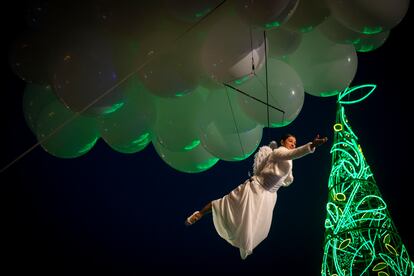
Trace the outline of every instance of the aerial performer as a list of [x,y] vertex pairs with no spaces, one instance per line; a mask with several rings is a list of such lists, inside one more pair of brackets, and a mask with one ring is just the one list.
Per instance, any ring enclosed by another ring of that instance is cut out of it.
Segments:
[[268,235],[272,221],[272,217],[277,198],[277,192],[280,187],[287,187],[292,183],[294,178],[292,172],[292,161],[314,152],[316,147],[326,143],[327,137],[322,138],[318,135],[310,142],[299,147],[296,147],[296,137],[291,134],[286,134],[281,138],[279,148],[275,141],[270,142],[270,144],[263,146],[256,152],[253,167],[253,176],[248,179],[229,193],[223,197],[210,202],[200,210],[195,212],[186,219],[185,223],[188,227],[201,219],[205,214],[212,213],[213,222],[216,230],[221,237],[240,250],[240,255],[242,259],[246,259],[248,255],[252,254],[254,248],[264,240]]

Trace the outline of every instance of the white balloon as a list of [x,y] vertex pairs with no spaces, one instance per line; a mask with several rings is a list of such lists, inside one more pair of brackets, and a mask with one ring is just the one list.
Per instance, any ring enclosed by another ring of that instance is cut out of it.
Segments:
[[297,50],[286,58],[287,63],[291,65],[300,76],[306,93],[316,96],[320,96],[324,97],[337,95],[341,91],[350,85],[356,73],[357,67],[357,55],[353,45],[336,44],[327,38],[316,28],[314,31],[304,34],[301,44]]
[[167,10],[167,13],[171,14],[174,18],[190,23],[194,23],[200,20],[214,10],[218,6],[221,4],[222,0],[205,0],[201,1],[187,0],[164,0],[163,3]]
[[245,76],[251,74],[253,67],[252,68],[253,64],[258,67],[261,68],[263,64],[263,62],[257,63],[258,62],[253,63],[252,64],[252,60],[259,61],[259,60],[263,60],[264,52],[264,43],[257,49],[255,49],[242,58],[235,64],[229,68],[229,72],[231,76],[240,77]]
[[226,161],[240,161],[245,159],[252,155],[256,150],[262,138],[263,126],[257,125],[252,129],[240,133],[234,132],[226,132],[220,129],[216,120],[216,122],[212,122],[203,129],[202,144],[205,149],[215,156]]
[[243,22],[236,16],[230,16],[222,18],[218,21],[208,30],[205,41],[201,50],[201,59],[202,67],[208,76],[218,82],[231,82],[242,78],[251,73],[254,68],[258,68],[263,64],[264,58],[264,37],[263,33],[256,30],[251,30],[250,26]]
[[373,34],[383,32],[391,29],[397,25],[403,18],[408,10],[409,0],[354,0],[350,1],[338,0],[327,0],[326,2],[330,9],[333,16],[346,27],[357,32],[367,34]]
[[284,56],[292,53],[299,47],[302,37],[302,33],[297,32],[282,28],[271,29],[266,31],[267,45],[268,51],[268,57],[275,57],[275,58]]
[[198,132],[197,131],[198,123],[197,119],[202,107],[205,103],[209,92],[205,88],[199,87],[187,95],[175,98],[163,98],[157,97],[156,101],[157,111],[157,119],[154,128],[154,140],[158,141],[161,144],[168,150],[177,152],[182,151],[187,151],[200,141]]
[[303,0],[298,2],[299,3],[293,14],[283,26],[288,29],[304,33],[312,31],[313,29],[321,23],[329,16],[330,12],[328,7],[324,0]]
[[[297,117],[301,110],[304,102],[304,90],[301,79],[292,67],[286,63],[277,59],[269,58],[267,64],[268,71],[261,69],[257,76],[236,87],[248,95],[238,94],[239,101],[246,114],[257,122],[265,126],[272,127],[282,127],[288,125]],[[266,74],[267,76],[267,86],[266,83]]]
[[125,96],[125,104],[115,112],[99,118],[101,136],[107,144],[117,151],[124,153],[135,153],[141,151],[151,142],[152,134],[151,129],[156,118],[156,112],[154,100],[150,94],[138,80],[137,75],[129,79],[121,88]]
[[157,141],[153,140],[153,145],[157,153],[162,159],[166,163],[171,167],[178,171],[186,173],[198,173],[209,169],[215,165],[219,160],[219,158],[215,157],[209,153],[199,144],[190,150],[181,152],[170,151]]
[[387,39],[389,35],[390,31],[385,31],[380,33],[374,34],[363,34],[350,29],[346,27],[339,22],[333,17],[331,16],[324,22],[318,26],[318,29],[328,38],[334,42],[344,44],[353,44],[355,48],[358,52],[366,52],[374,50],[384,44]]
[[36,133],[37,126],[38,120],[39,115],[46,106],[55,101],[58,100],[56,96],[49,85],[26,84],[23,96],[23,105],[24,117],[28,126],[29,126],[33,133]]
[[138,71],[138,73],[145,86],[155,95],[163,97],[179,97],[189,93],[197,87],[198,75],[198,71],[195,60],[195,55],[193,55],[191,49],[180,43],[180,44],[174,46],[170,51],[157,55],[148,61],[146,65]]
[[236,9],[245,20],[249,23],[262,28],[269,29],[280,26],[293,15],[300,1],[296,0],[263,0],[259,1],[243,0],[238,0],[234,2]]
[[59,99],[62,103],[73,111],[95,116],[109,113],[114,111],[119,104],[123,101],[123,93],[117,88],[121,80],[115,68],[112,53],[108,43],[108,38],[94,30],[88,33],[86,29],[69,38],[67,43],[62,44],[54,69],[53,80],[53,89]]
[[261,140],[263,127],[259,124],[255,122],[242,112],[238,103],[235,90],[228,88],[214,91],[210,94],[209,98],[202,111],[199,122],[199,129],[201,142],[204,148],[213,155],[227,161],[239,161],[247,158],[256,150]]

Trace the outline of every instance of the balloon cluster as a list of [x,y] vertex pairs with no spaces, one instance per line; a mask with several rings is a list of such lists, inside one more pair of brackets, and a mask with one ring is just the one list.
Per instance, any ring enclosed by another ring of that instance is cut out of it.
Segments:
[[261,140],[263,127],[282,127],[291,123],[299,114],[303,105],[305,92],[319,97],[334,96],[351,84],[357,69],[357,52],[368,52],[380,47],[388,37],[390,30],[402,20],[409,6],[409,0],[260,0],[207,0],[203,1],[177,0],[126,1],[92,0],[81,4],[76,1],[38,1],[29,8],[27,14],[28,29],[12,45],[9,58],[13,71],[27,83],[24,93],[23,109],[27,123],[44,149],[52,155],[62,158],[75,158],[88,152],[100,137],[114,150],[124,153],[137,153],[152,143],[160,157],[169,165],[178,171],[195,173],[209,169],[220,160],[233,161],[246,159],[256,150]]

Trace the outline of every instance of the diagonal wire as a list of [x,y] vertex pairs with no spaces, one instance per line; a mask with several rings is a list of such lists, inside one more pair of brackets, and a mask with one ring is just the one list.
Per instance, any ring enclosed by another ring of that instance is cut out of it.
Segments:
[[261,100],[253,96],[252,96],[245,92],[227,83],[223,83],[223,85],[232,89],[238,92],[239,93],[244,95],[252,99],[265,105],[270,108],[277,110],[283,113],[286,113],[283,110]]
[[268,127],[270,127],[270,123],[269,106],[269,96],[268,79],[268,72],[267,47],[266,35],[266,31],[263,32],[264,36],[264,40],[265,54],[265,69],[266,91],[267,111],[267,119]]
[[232,115],[233,120],[236,130],[242,153],[243,158],[245,155],[243,144],[241,140],[240,134],[236,120],[234,111],[232,107],[231,100],[226,86],[226,93],[228,100],[229,105]]

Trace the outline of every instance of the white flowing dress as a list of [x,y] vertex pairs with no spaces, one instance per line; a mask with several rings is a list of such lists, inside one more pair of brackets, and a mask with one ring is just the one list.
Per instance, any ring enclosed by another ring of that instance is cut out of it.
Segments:
[[267,237],[271,227],[273,212],[277,198],[277,191],[280,187],[289,185],[293,182],[292,167],[292,161],[315,151],[311,147],[311,142],[300,147],[290,150],[282,146],[272,151],[269,156],[264,162],[266,162],[262,170],[229,193],[222,198],[212,201],[212,213],[214,225],[216,230],[221,237],[234,246],[240,249],[241,258],[245,259],[248,255],[252,254],[254,248]]

